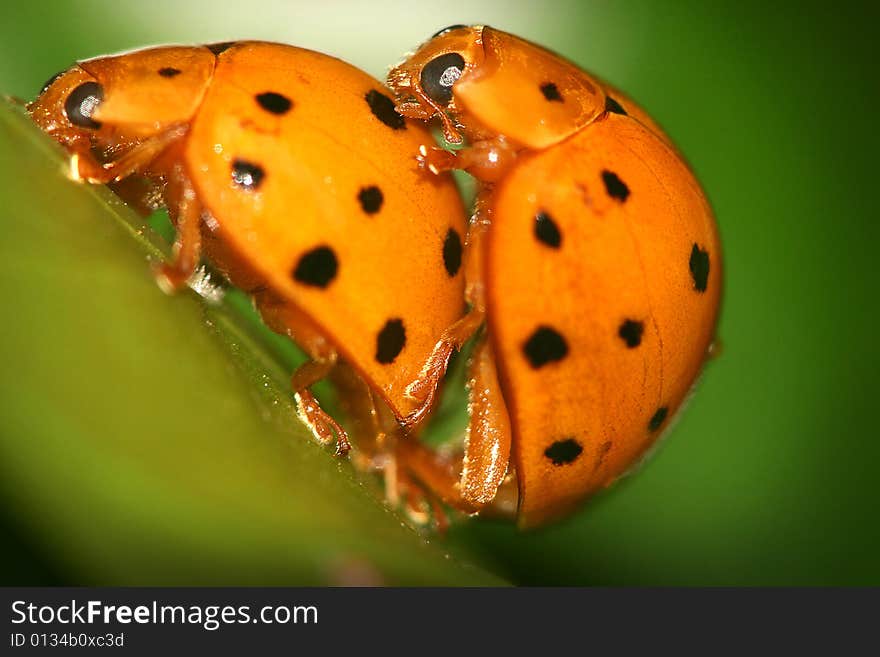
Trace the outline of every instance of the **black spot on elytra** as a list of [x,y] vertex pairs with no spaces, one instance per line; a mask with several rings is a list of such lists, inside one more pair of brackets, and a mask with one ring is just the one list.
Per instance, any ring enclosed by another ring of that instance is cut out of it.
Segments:
[[628,186],[613,172],[607,170],[603,170],[601,176],[606,188],[608,195],[622,202],[626,201],[630,193]]
[[644,328],[643,322],[629,319],[626,319],[620,326],[618,332],[619,337],[623,339],[628,348],[634,348],[640,345]]
[[561,246],[562,236],[558,226],[549,213],[540,210],[535,216],[534,231],[534,235],[537,240],[550,247],[558,249]]
[[100,128],[101,123],[92,119],[91,116],[94,111],[103,100],[103,87],[95,82],[86,82],[76,87],[68,96],[64,104],[65,112],[71,124],[80,127],[95,129]]
[[373,185],[362,188],[359,192],[357,198],[363,211],[368,214],[374,214],[379,212],[384,200],[383,194],[379,187]]
[[708,279],[710,267],[709,255],[708,251],[703,250],[694,242],[689,261],[689,267],[694,283],[695,289],[699,292],[705,292],[707,288]]
[[393,362],[404,348],[406,341],[406,334],[402,319],[394,318],[387,321],[377,336],[377,345],[375,359],[382,364],[389,364]]
[[563,102],[563,99],[555,83],[551,82],[548,82],[541,85],[540,89],[546,100],[553,102]]
[[657,410],[651,418],[648,424],[648,429],[653,432],[659,429],[667,417],[668,413],[668,408],[664,406],[657,409]]
[[297,282],[313,287],[326,288],[334,279],[338,272],[338,261],[334,251],[329,246],[321,245],[303,254],[300,258],[293,272],[293,277]]
[[182,70],[172,67],[163,67],[158,70],[158,74],[163,77],[170,78],[174,77],[180,74]]
[[371,90],[365,95],[365,99],[373,115],[387,126],[395,130],[406,129],[406,123],[404,117],[396,111],[394,103],[387,95],[375,90]]
[[209,49],[215,56],[220,54],[228,49],[238,42],[233,41],[228,42],[221,42],[209,44],[208,43],[205,47]]
[[545,449],[544,454],[555,466],[560,466],[572,463],[582,454],[583,448],[579,442],[573,438],[566,438],[566,439],[555,441],[550,446]]
[[276,92],[268,91],[256,95],[255,99],[259,106],[270,113],[278,115],[282,115],[288,112],[291,108],[293,104],[289,98]]
[[461,238],[458,232],[454,229],[450,228],[445,237],[443,245],[443,257],[444,265],[450,277],[454,277],[458,272],[462,263],[462,254],[463,248]]
[[249,191],[254,191],[258,189],[262,183],[265,177],[265,173],[262,167],[254,163],[241,159],[237,159],[233,161],[231,173],[233,182],[238,186]]
[[606,96],[605,109],[606,112],[614,113],[623,115],[627,115],[627,113],[624,109],[615,99],[610,96]]
[[568,354],[568,346],[563,336],[553,328],[546,326],[539,326],[523,345],[523,352],[532,367],[536,369],[549,363],[561,360]]

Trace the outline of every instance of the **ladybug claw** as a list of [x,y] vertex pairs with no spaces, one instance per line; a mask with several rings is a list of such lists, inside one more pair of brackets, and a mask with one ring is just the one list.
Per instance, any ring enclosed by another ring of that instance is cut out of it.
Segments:
[[439,387],[446,370],[447,365],[454,350],[454,345],[448,342],[441,342],[439,347],[426,364],[419,378],[409,384],[405,391],[405,396],[418,404],[401,422],[404,427],[412,428],[419,424],[430,412],[434,405]]
[[420,424],[425,417],[429,414],[434,405],[435,393],[439,382],[432,379],[425,381],[416,381],[408,387],[405,394],[419,404],[416,408],[403,418],[401,424],[407,428],[412,428]]
[[168,263],[158,263],[153,266],[153,271],[157,284],[164,293],[171,295],[177,293],[181,288],[185,286],[190,277],[189,273],[183,272],[180,268]]
[[435,495],[426,487],[405,474],[396,463],[386,470],[386,477],[394,480],[391,487],[395,492],[395,498],[388,497],[389,503],[402,510],[408,519],[418,528],[432,529],[440,535],[445,535],[450,525],[449,515]]
[[346,432],[333,418],[322,409],[312,394],[306,390],[294,394],[298,415],[309,428],[320,443],[326,445],[332,443],[335,433],[336,443],[335,456],[344,457],[351,451],[351,445]]

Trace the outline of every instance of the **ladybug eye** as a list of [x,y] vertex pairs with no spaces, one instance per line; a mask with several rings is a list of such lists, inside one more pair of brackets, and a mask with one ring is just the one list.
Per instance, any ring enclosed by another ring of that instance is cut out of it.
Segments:
[[447,104],[452,98],[452,88],[455,82],[461,77],[465,64],[463,57],[459,54],[453,52],[436,57],[423,67],[420,78],[422,89],[433,100],[442,104]]
[[90,117],[103,99],[103,88],[97,82],[87,82],[78,86],[69,94],[64,106],[68,119],[75,126],[94,129],[100,128],[101,124]]

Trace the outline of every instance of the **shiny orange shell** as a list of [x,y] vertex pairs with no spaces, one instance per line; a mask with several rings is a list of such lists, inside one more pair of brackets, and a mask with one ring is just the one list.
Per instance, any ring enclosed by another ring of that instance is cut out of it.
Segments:
[[[569,512],[577,502],[614,481],[633,466],[666,428],[698,376],[714,337],[722,287],[721,248],[713,214],[698,182],[665,133],[641,108],[612,87],[544,48],[489,27],[452,27],[431,40],[388,76],[404,112],[419,117],[448,113],[443,127],[453,125],[471,140],[512,144],[518,154],[497,184],[484,188],[482,200],[492,223],[483,248],[488,333],[512,430],[512,459],[519,487],[519,524],[538,525]],[[455,52],[463,66],[452,72],[451,98],[444,106],[423,89],[423,72],[431,61],[449,61]]]
[[[639,107],[594,78],[591,85],[604,96],[603,113],[554,145],[523,155],[493,195],[493,227],[486,248],[486,283],[489,333],[498,362],[501,384],[513,427],[513,455],[520,491],[519,514],[522,525],[536,524],[567,513],[579,500],[608,485],[635,464],[671,420],[699,373],[714,335],[721,290],[721,250],[712,211],[692,173],[662,131]],[[545,64],[532,89],[551,84],[565,102],[572,83],[555,81],[577,79],[573,67],[559,57],[557,72]],[[481,124],[494,126],[494,111],[467,103],[469,111],[481,111]],[[550,108],[563,104],[552,97],[543,99]]]
[[[416,377],[443,330],[461,314],[463,291],[458,252],[465,229],[463,209],[452,180],[434,181],[416,168],[411,153],[429,137],[419,125],[405,122],[391,110],[386,90],[368,75],[339,60],[310,51],[272,44],[244,43],[220,54],[212,82],[193,122],[185,158],[202,202],[217,220],[218,232],[275,292],[296,303],[402,417],[413,409],[405,389]],[[263,176],[257,194],[247,193],[231,181],[237,162],[258,168]],[[293,106],[284,116],[263,109],[255,101],[256,94],[282,94]],[[333,279],[325,282],[321,260],[331,253],[336,264]]]
[[489,331],[514,432],[513,457],[519,480],[521,522],[529,524],[565,513],[580,499],[609,484],[630,467],[656,439],[685,398],[702,365],[713,337],[721,286],[719,242],[711,212],[691,173],[673,150],[636,121],[611,112],[569,140],[522,159],[498,189],[494,204],[496,217],[487,246],[487,300]]
[[395,112],[388,90],[369,75],[333,57],[291,46],[260,42],[238,42],[205,47],[161,47],[84,61],[53,84],[35,105],[34,119],[60,141],[71,142],[70,131],[51,118],[63,109],[65,90],[84,81],[95,80],[103,87],[103,100],[91,116],[102,125],[93,138],[107,151],[179,125],[187,131],[176,151],[203,208],[206,250],[235,284],[291,306],[311,330],[319,332],[378,391],[399,418],[411,412],[414,402],[405,395],[444,329],[462,314],[463,276],[459,271],[465,224],[464,210],[451,176],[435,177],[418,170],[412,154],[432,137],[420,123],[408,121]]

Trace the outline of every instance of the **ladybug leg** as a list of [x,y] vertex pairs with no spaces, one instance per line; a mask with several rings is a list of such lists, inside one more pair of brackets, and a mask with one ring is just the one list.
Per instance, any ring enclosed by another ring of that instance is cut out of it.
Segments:
[[147,217],[163,205],[161,194],[159,190],[159,186],[156,181],[146,177],[133,175],[114,183],[107,183],[113,192],[123,200],[125,204],[134,210],[142,217]]
[[95,184],[106,184],[118,181],[132,174],[143,171],[170,145],[181,138],[185,133],[184,128],[173,128],[136,144],[115,160],[103,164],[97,161],[86,143],[81,142],[72,147],[69,176],[72,180],[89,182]]
[[335,351],[322,359],[308,361],[298,368],[292,376],[291,382],[299,416],[307,424],[319,441],[326,445],[332,442],[335,432],[336,440],[336,456],[343,456],[350,452],[351,446],[347,434],[343,427],[324,410],[308,388],[318,381],[326,377],[336,364],[337,358]]
[[[397,449],[398,467],[404,468],[446,503],[460,510],[471,513],[479,511],[494,501],[507,476],[510,455],[511,437],[510,420],[501,392],[491,347],[484,337],[477,346],[470,362],[469,397],[470,424],[467,431],[463,458],[455,458],[432,450],[414,440],[402,440]],[[506,506],[511,507],[505,495]]]
[[417,379],[408,386],[406,393],[417,405],[401,422],[407,429],[416,426],[427,416],[435,401],[441,380],[445,374],[451,354],[460,349],[482,324],[485,318],[483,248],[491,221],[491,207],[489,201],[492,190],[491,183],[501,178],[516,158],[517,152],[501,135],[491,139],[475,141],[470,147],[459,150],[453,153],[440,148],[420,146],[418,158],[419,166],[436,174],[453,169],[463,169],[488,185],[484,187],[477,199],[475,212],[470,225],[466,246],[466,299],[470,305],[469,311],[445,331],[431,353]]
[[470,373],[468,384],[470,422],[465,440],[464,456],[460,482],[461,494],[466,502],[478,508],[487,505],[493,500],[507,473],[510,458],[511,442],[511,425],[509,415],[499,384],[494,354],[488,340],[484,335],[473,354],[469,365]]
[[444,533],[449,525],[448,515],[440,501],[426,486],[415,480],[403,468],[398,468],[395,448],[400,440],[414,440],[414,436],[406,436],[391,411],[353,369],[345,363],[341,363],[330,373],[329,378],[336,388],[343,411],[353,427],[359,449],[354,453],[352,463],[361,471],[381,474],[384,484],[385,498],[390,506],[401,509],[417,525],[431,525],[439,533]]
[[441,380],[445,374],[452,354],[460,349],[482,324],[485,317],[485,306],[483,286],[483,245],[489,226],[488,213],[482,196],[477,202],[477,209],[472,220],[465,247],[465,268],[466,286],[465,295],[470,308],[466,314],[445,330],[429,356],[419,375],[407,388],[406,395],[419,405],[405,417],[402,422],[405,427],[411,428],[419,424],[427,415],[435,403]]
[[324,411],[315,397],[307,388],[294,393],[300,417],[310,428],[315,436],[324,444],[332,443],[334,432],[336,437],[336,456],[346,456],[352,448],[344,428]]
[[384,480],[385,498],[391,506],[402,509],[413,522],[419,525],[432,524],[437,533],[444,533],[449,525],[448,515],[439,498],[423,484],[417,481],[403,468],[398,468],[395,448],[399,441],[414,440],[415,436],[406,436],[388,406],[377,399],[377,395],[351,367],[344,362],[340,362],[327,376],[336,389],[344,413],[349,420],[359,448],[353,456],[352,462],[359,470],[369,472],[380,472]]
[[[131,175],[144,173],[165,155],[165,162],[177,161],[166,170],[160,165],[167,180],[164,196],[171,218],[177,229],[177,235],[173,250],[173,261],[155,266],[156,281],[165,292],[172,293],[181,288],[192,275],[198,265],[201,248],[201,209],[193,186],[180,163],[180,157],[169,157],[172,147],[186,133],[182,127],[176,127],[136,144],[117,159],[103,164],[96,160],[88,143],[82,140],[71,147],[73,151],[70,160],[70,176],[73,180],[84,181],[94,184],[115,184],[123,199],[132,204],[143,215],[155,204],[150,196],[155,187],[145,176],[138,176],[132,182]],[[132,184],[118,184],[124,180]]]
[[399,430],[399,426],[390,409],[381,401],[376,399],[376,395],[370,387],[350,365],[340,361],[328,376],[336,391],[339,404],[359,447],[353,459],[354,465],[362,471],[374,471],[384,470],[391,444]]
[[[377,397],[367,384],[345,362],[341,362],[327,375],[337,389],[343,410],[352,423],[359,448],[353,459],[353,464],[362,471],[382,473],[386,501],[393,507],[402,509],[417,526],[431,524],[438,533],[444,533],[449,525],[448,513],[441,502],[443,498],[454,499],[458,497],[457,487],[462,461],[461,455],[440,455],[418,443],[415,436],[405,434],[389,409]],[[413,470],[421,471],[426,482],[414,476]],[[411,467],[410,460],[419,462],[418,468]],[[465,508],[465,504],[458,504],[458,508]]]
[[445,331],[433,350],[418,376],[406,389],[406,395],[419,405],[401,421],[406,428],[413,428],[422,422],[432,409],[437,398],[441,380],[445,374],[452,354],[460,349],[482,324],[484,316],[484,311],[475,307]]
[[436,146],[431,146],[421,145],[416,158],[420,169],[426,169],[435,175],[458,168],[456,153]]
[[394,473],[395,486],[399,496],[394,501],[389,497],[389,503],[401,507],[410,520],[416,524],[422,526],[432,525],[435,531],[440,534],[445,534],[450,524],[449,517],[438,497],[422,484],[416,481],[406,474],[395,468]]
[[448,516],[438,498],[422,484],[416,481],[403,469],[397,467],[395,448],[398,441],[407,440],[393,414],[356,372],[342,361],[329,373],[329,378],[336,388],[342,409],[349,420],[359,448],[351,461],[361,471],[382,473],[386,501],[395,508],[402,508],[408,517],[418,525],[432,524],[439,533],[445,532],[449,525]]
[[457,169],[466,171],[482,182],[496,182],[504,176],[517,157],[517,150],[502,136],[497,136],[491,139],[475,141],[470,146],[453,152],[437,147],[420,146],[417,158],[420,168],[426,169],[435,175],[445,171]]
[[173,259],[169,262],[161,263],[154,268],[157,281],[161,288],[168,293],[173,293],[186,284],[195,271],[199,263],[201,250],[201,208],[191,181],[184,171],[182,165],[176,164],[169,175],[166,190],[167,204],[171,218],[177,230],[173,251]]
[[461,494],[460,477],[463,462],[461,454],[454,454],[443,451],[436,451],[414,439],[400,441],[394,455],[395,478],[397,487],[406,489],[410,476],[439,497],[444,502],[457,509],[472,513],[478,510],[464,500]]
[[337,352],[328,342],[322,332],[295,306],[276,296],[268,289],[262,288],[252,293],[253,300],[266,324],[274,331],[291,338],[307,352],[311,359],[295,370],[291,378],[291,384],[297,407],[297,413],[319,441],[324,444],[332,442],[335,434],[337,455],[346,455],[351,448],[347,433],[321,406],[309,389],[312,385],[328,376],[339,365]]

